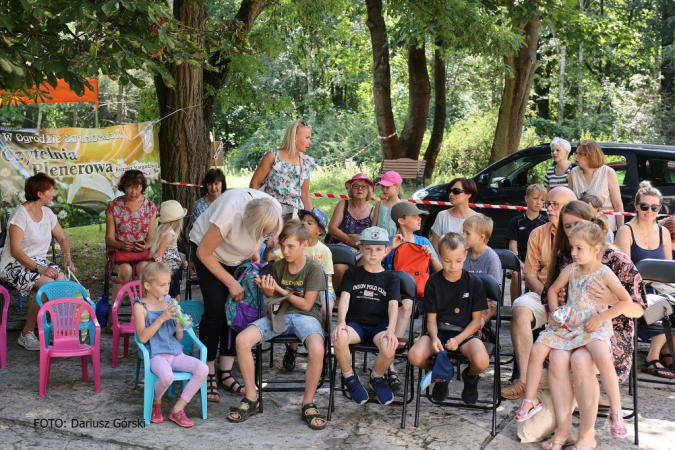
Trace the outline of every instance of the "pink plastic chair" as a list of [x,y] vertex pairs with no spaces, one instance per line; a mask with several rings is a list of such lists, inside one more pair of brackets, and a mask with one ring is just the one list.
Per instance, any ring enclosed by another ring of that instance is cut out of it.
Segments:
[[120,335],[124,334],[124,349],[123,353],[124,357],[128,357],[129,345],[130,336],[135,333],[135,328],[133,312],[133,306],[131,309],[131,318],[129,323],[120,323],[118,319],[118,314],[119,308],[126,294],[130,300],[137,298],[142,298],[142,284],[140,280],[125,283],[118,293],[112,309],[112,331],[113,335],[112,350],[112,367],[116,369],[119,350]]
[[[52,357],[81,357],[83,381],[88,382],[87,356],[91,356],[93,368],[95,388],[96,393],[100,393],[100,327],[96,318],[94,309],[86,300],[74,298],[62,298],[49,301],[40,308],[38,315],[38,327],[40,343],[40,366],[39,395],[43,398],[46,394],[46,387],[49,380]],[[80,323],[81,315],[86,310],[90,313],[90,320],[89,333],[94,333],[94,346],[80,342]],[[45,339],[45,332],[43,326],[44,314],[49,314],[51,318],[53,345],[48,346]]]
[[0,368],[6,368],[7,352],[7,333],[6,329],[8,317],[8,310],[10,298],[9,294],[6,288],[0,285],[0,296],[3,296],[2,303],[3,303],[1,316],[0,317]]

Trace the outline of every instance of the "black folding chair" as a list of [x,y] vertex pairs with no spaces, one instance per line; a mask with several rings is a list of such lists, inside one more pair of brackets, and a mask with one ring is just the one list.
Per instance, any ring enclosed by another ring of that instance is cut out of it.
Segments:
[[[263,380],[262,359],[263,350],[261,341],[256,347],[256,384],[259,391],[259,412],[263,413],[263,404],[264,392],[283,392],[304,391],[305,381],[304,377],[300,379],[282,380],[273,379]],[[326,316],[324,327],[324,365],[321,377],[317,387],[319,390],[327,380],[331,391],[333,384],[329,378],[332,374],[331,341],[331,326],[328,313]],[[280,335],[267,342],[273,343],[290,344],[294,343],[303,344],[295,335]],[[259,317],[263,317],[263,310],[264,294],[261,289],[259,292]],[[261,277],[268,274],[273,264],[268,264],[258,272]],[[282,385],[293,385],[295,386],[278,387],[272,385]],[[331,417],[327,417],[329,421]]]
[[[394,360],[405,360],[406,365],[404,379],[404,387],[402,399],[393,401],[392,404],[398,405],[402,405],[401,428],[405,428],[407,406],[414,398],[414,373],[413,368],[408,360],[407,355],[409,349],[413,342],[414,314],[411,314],[408,326],[408,341],[404,347],[396,350]],[[412,276],[407,273],[399,271],[394,271],[399,276],[401,296],[407,298],[411,298],[415,302],[417,289],[415,281]],[[371,345],[354,344],[349,346],[352,356],[352,368],[356,373],[355,362],[355,352],[364,352],[364,364],[368,363],[365,356],[369,353],[377,354],[378,350],[377,346]],[[331,379],[333,385],[330,392],[329,411],[328,415],[329,421],[334,407],[334,395],[338,364],[335,360],[333,363],[333,371]],[[341,378],[341,387],[336,389],[341,391],[345,397],[351,400],[342,375]],[[373,402],[378,401],[371,394],[368,401]]]
[[[462,401],[461,398],[451,397],[441,402],[437,402],[432,399],[428,387],[424,396],[421,392],[421,387],[418,382],[417,389],[417,395],[415,413],[415,427],[419,426],[420,400],[422,396],[427,397],[431,402],[440,406],[447,406],[492,411],[492,425],[491,432],[492,436],[496,436],[496,420],[497,410],[501,403],[501,384],[500,357],[499,353],[500,349],[499,336],[501,320],[500,309],[500,303],[497,301],[497,314],[494,319],[496,323],[495,328],[495,343],[484,342],[488,355],[491,357],[494,368],[494,374],[491,400],[480,400],[475,404],[467,404]],[[492,276],[485,274],[473,274],[481,279],[486,293],[486,298],[497,299],[501,298],[500,288],[497,282]],[[448,356],[457,360],[457,379],[461,380],[461,365],[468,361],[459,351],[453,352],[448,351]],[[426,313],[423,318],[422,331],[423,335],[426,331]],[[421,367],[418,371],[418,381],[423,378]]]
[[[502,287],[500,300],[501,304],[501,316],[502,320],[510,321],[512,317],[511,313],[512,309],[504,305],[506,274],[507,270],[511,270],[511,283],[518,282],[518,296],[522,295],[521,264],[519,258],[514,253],[507,249],[495,249],[502,266],[502,278],[501,285]],[[511,303],[515,300],[513,297]]]

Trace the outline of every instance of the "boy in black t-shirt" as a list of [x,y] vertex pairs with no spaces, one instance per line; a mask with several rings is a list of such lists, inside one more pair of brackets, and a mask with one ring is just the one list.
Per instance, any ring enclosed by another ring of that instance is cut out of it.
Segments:
[[357,376],[352,369],[349,345],[357,344],[374,345],[379,349],[370,378],[370,383],[380,403],[385,405],[393,402],[393,394],[384,377],[388,367],[393,362],[398,342],[395,332],[399,304],[401,300],[399,279],[395,272],[384,270],[381,264],[386,255],[386,249],[390,239],[386,230],[378,227],[370,227],[363,231],[359,243],[360,250],[363,255],[363,266],[352,267],[346,271],[337,290],[339,296],[338,313],[338,322],[333,335],[334,352],[352,399],[359,405],[368,402],[368,395]]
[[526,188],[525,202],[527,206],[527,210],[513,217],[509,223],[506,233],[506,237],[509,250],[516,254],[521,262],[521,273],[519,279],[512,274],[512,279],[510,291],[511,299],[516,299],[518,296],[518,285],[514,281],[517,279],[522,280],[522,276],[529,237],[531,232],[536,228],[549,222],[546,213],[542,213],[542,209],[546,200],[547,194],[546,188],[539,184],[532,184]]
[[[430,370],[433,363],[433,357],[445,348],[451,351],[460,351],[471,363],[462,373],[464,384],[462,399],[465,403],[474,404],[478,398],[477,386],[480,376],[489,366],[489,356],[478,334],[482,312],[487,309],[487,301],[485,291],[480,279],[464,270],[463,266],[467,255],[465,242],[462,236],[456,233],[447,233],[440,240],[438,246],[443,270],[432,275],[425,286],[425,307],[427,324],[427,335],[421,337],[409,351],[408,358],[412,365]],[[445,400],[448,394],[449,381],[435,382],[431,398],[439,402]]]

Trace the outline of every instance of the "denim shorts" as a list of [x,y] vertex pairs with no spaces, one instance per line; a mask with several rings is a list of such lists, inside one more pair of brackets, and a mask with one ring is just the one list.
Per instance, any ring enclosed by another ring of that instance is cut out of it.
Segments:
[[257,320],[248,326],[255,326],[260,332],[262,336],[261,342],[265,342],[277,336],[284,335],[295,335],[303,344],[309,335],[316,333],[323,338],[324,334],[323,330],[318,320],[314,317],[302,314],[284,314],[285,324],[285,328],[283,333],[275,333],[273,329],[272,322],[266,317]]
[[346,325],[352,328],[358,335],[363,345],[374,345],[373,339],[380,333],[388,329],[388,324],[368,325],[361,325],[355,322],[346,322]]

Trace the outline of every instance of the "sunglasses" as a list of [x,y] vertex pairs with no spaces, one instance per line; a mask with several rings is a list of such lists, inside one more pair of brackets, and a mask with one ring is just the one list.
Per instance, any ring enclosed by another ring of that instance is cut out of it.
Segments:
[[309,126],[307,122],[303,120],[300,120],[300,124],[306,127],[310,127]]
[[550,202],[546,201],[545,203],[544,201],[544,208],[547,209],[552,208],[550,209],[556,210],[560,208],[561,207],[560,203],[556,202]]
[[453,188],[451,189],[448,190],[449,195],[450,193],[454,195],[458,195],[462,193],[465,193],[466,191],[462,189],[458,188]]
[[352,189],[359,190],[367,190],[368,188],[368,186],[366,185],[352,185]]
[[650,205],[646,203],[640,203],[638,206],[641,211],[645,212],[651,209],[652,212],[657,212],[661,209],[661,205],[660,204],[656,204]]

